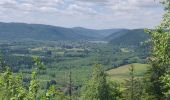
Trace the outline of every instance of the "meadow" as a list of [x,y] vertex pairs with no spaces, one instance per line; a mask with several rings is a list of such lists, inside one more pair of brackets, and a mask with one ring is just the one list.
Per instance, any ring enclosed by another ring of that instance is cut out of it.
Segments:
[[130,74],[129,69],[131,66],[134,66],[134,73],[136,78],[143,78],[143,77],[147,70],[149,66],[148,64],[133,63],[132,64],[128,64],[123,66],[117,67],[119,68],[112,69],[108,71],[107,72],[107,73],[110,79],[111,77],[111,80],[114,80],[118,82],[123,82],[127,79],[130,78]]

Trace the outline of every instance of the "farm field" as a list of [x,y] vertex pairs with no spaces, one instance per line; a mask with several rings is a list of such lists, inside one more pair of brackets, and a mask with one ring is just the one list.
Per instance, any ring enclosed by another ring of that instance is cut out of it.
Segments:
[[112,69],[108,71],[107,72],[108,76],[113,80],[121,82],[125,81],[128,77],[129,79],[130,74],[129,76],[129,70],[130,66],[134,66],[134,72],[136,73],[134,73],[136,77],[137,78],[141,78],[143,75],[144,77],[144,75],[146,71],[149,66],[150,65],[137,63],[134,63],[130,64],[124,65],[114,69]]

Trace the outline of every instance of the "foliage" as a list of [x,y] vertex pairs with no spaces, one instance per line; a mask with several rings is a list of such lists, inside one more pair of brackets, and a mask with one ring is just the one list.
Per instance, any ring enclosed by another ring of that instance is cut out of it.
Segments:
[[163,89],[164,88],[167,89],[168,87],[168,91],[164,92],[164,93],[169,100],[170,98],[170,74],[165,74],[165,75],[160,78],[160,79],[164,85]]
[[129,67],[130,74],[130,78],[126,80],[125,85],[124,97],[129,100],[141,100],[143,92],[143,85],[141,81],[139,80],[141,79],[136,79],[135,76],[135,70],[133,65],[131,65],[130,69]]
[[0,69],[2,72],[5,68],[5,63],[2,56],[3,56],[1,52],[0,53]]
[[22,77],[20,76],[18,76],[14,77],[10,69],[8,69],[3,73],[1,74],[0,79],[0,92],[1,94],[0,99],[2,100],[6,100],[10,99],[15,100],[20,100],[21,98],[26,97],[26,92],[24,87],[23,86],[21,81]]
[[164,93],[168,92],[169,88],[163,85],[166,85],[161,82],[165,80],[161,80],[167,78],[161,78],[161,77],[169,75],[170,74],[166,72],[170,69],[168,68],[170,65],[170,30],[170,2],[169,0],[165,0],[162,2],[165,8],[165,12],[166,12],[163,18],[163,21],[160,26],[159,26],[154,30],[147,30],[147,32],[151,35],[152,49],[152,55],[149,59],[150,61],[151,67],[148,71],[146,75],[146,79],[145,80],[147,83],[146,87],[146,91],[147,91],[149,95],[151,95],[155,96],[158,100],[163,99],[167,98],[166,97]]
[[121,94],[120,90],[117,85],[118,84],[109,83],[106,79],[106,75],[104,71],[101,66],[102,65],[96,64],[93,70],[92,77],[86,85],[87,86],[84,86],[82,93],[81,100],[120,100],[121,96]]
[[[64,95],[62,92],[56,91],[56,89],[54,85],[53,84],[44,96],[43,95],[41,99],[44,100],[57,100],[55,99],[62,100],[69,100],[69,98],[65,96]],[[58,98],[58,96],[59,96],[59,97]]]
[[36,69],[41,70],[45,70],[45,67],[40,58],[36,57],[32,58],[34,59],[35,64],[38,68]]
[[[0,76],[0,99],[3,100],[10,100],[8,99],[13,100],[37,100],[37,98],[39,87],[39,82],[37,78],[37,71],[33,71],[32,74],[30,84],[28,89],[24,86],[22,74],[18,74],[16,75],[8,68],[10,67],[6,67],[6,70],[3,71]],[[62,98],[58,100],[66,100],[65,96],[61,93],[57,92],[55,87],[53,85],[47,92],[45,96],[41,99],[44,100],[51,100],[52,97],[55,97],[58,96]],[[40,64],[40,60],[38,60],[38,57],[35,61],[37,62],[35,63],[39,69],[40,68],[43,66],[41,62]]]

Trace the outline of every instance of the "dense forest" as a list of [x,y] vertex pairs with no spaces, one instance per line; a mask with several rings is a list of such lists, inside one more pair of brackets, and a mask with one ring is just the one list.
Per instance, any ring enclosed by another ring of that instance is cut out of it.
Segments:
[[160,3],[164,6],[165,14],[164,14],[162,23],[154,29],[109,29],[99,30],[80,28],[82,27],[69,28],[57,27],[48,25],[17,23],[0,23],[0,77],[0,100],[170,100],[170,33],[170,0],[165,0]]

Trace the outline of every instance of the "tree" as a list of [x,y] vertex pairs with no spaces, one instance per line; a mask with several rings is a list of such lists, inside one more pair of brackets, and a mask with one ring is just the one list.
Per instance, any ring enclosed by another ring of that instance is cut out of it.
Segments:
[[135,69],[133,65],[131,65],[130,69],[129,67],[130,74],[130,78],[126,80],[125,81],[125,86],[124,97],[129,100],[141,100],[143,92],[143,86],[141,81],[140,80],[140,79],[135,78]]
[[[6,66],[2,73],[0,73],[0,100],[37,100],[37,98],[39,87],[39,80],[37,79],[37,75],[39,70],[44,69],[44,66],[37,57],[35,60],[36,69],[37,70],[32,72],[31,80],[30,82],[29,89],[27,89],[24,85],[23,81],[23,77],[22,74],[20,74],[14,75],[11,69],[8,69],[10,68]],[[54,86],[51,86],[49,90],[44,95],[41,99],[42,100],[56,100],[51,98],[59,98],[59,100],[68,100],[68,98],[64,96],[61,92],[58,92]]]
[[165,93],[169,90],[169,88],[165,88],[164,84],[161,79],[162,79],[161,77],[168,75],[170,74],[166,71],[169,71],[170,69],[169,70],[170,62],[170,0],[163,0],[163,2],[162,3],[165,9],[165,13],[163,17],[163,22],[154,30],[147,30],[151,37],[152,47],[152,55],[149,59],[149,62],[151,66],[147,72],[145,80],[147,84],[146,85],[146,90],[149,95],[155,96],[156,99],[159,100],[165,99],[166,97]]
[[93,70],[91,81],[90,79],[87,84],[83,87],[83,89],[81,97],[82,100],[119,100],[121,96],[121,92],[119,90],[121,89],[119,89],[117,84],[109,82],[106,79],[106,75],[102,67],[100,66],[102,65],[96,64]]
[[163,89],[164,88],[168,88],[168,91],[164,92],[164,94],[165,94],[167,99],[169,100],[170,98],[170,74],[168,74],[166,75],[161,77],[161,80],[164,85]]
[[5,65],[6,67],[5,62],[6,61],[4,61],[2,56],[4,55],[0,52],[0,70],[3,71],[5,70]]
[[70,65],[69,70],[69,92],[70,100],[72,100],[72,67]]

